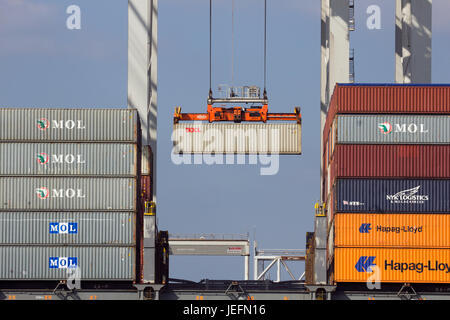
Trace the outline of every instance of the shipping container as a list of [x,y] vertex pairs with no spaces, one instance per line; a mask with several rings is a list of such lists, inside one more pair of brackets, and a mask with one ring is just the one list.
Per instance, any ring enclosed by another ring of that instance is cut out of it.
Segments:
[[47,109],[34,108],[30,109],[24,108],[18,109],[6,108],[0,110],[0,140],[5,141],[24,142],[37,141],[42,142],[47,141],[52,142],[56,141],[89,142],[95,141],[112,142],[128,142],[137,143],[140,136],[140,125],[137,111],[133,109]]
[[441,114],[450,113],[450,84],[444,84],[440,85],[433,84],[429,85],[413,84],[344,84],[340,83],[335,86],[330,103],[330,113],[348,113],[352,114],[359,113],[394,113],[401,114],[405,113],[426,114]]
[[336,114],[450,114],[450,85],[379,84],[336,84],[330,103],[327,117],[323,133],[326,146],[329,131]]
[[334,218],[334,245],[337,247],[384,247],[437,248],[450,248],[450,214],[373,214],[365,213],[361,214],[353,213],[337,213]]
[[138,150],[136,144],[120,144],[106,143],[102,144],[94,143],[87,144],[73,143],[0,143],[0,175],[6,176],[59,175],[77,175],[81,176],[85,175],[96,176],[137,176],[137,156]]
[[335,136],[332,141],[331,153],[332,155],[335,144],[450,144],[450,116],[409,115],[337,115],[335,118],[336,124],[335,129],[330,133]]
[[76,211],[80,210],[85,211],[132,211],[136,210],[136,201],[137,195],[135,178],[84,178],[60,177],[56,178],[50,177],[0,177],[0,211]]
[[387,283],[450,283],[450,249],[414,249],[370,248],[335,248],[334,271],[334,280],[336,283],[345,282],[365,282],[369,281],[372,283],[376,281]]
[[134,246],[136,243],[135,235],[136,227],[136,217],[134,212],[0,212],[0,245],[59,245],[109,245]]
[[326,185],[333,185],[335,178],[429,178],[450,179],[450,145],[336,145],[333,158],[325,172]]
[[14,246],[0,246],[0,280],[66,280],[75,277],[75,271],[81,281],[131,281],[135,279],[135,247],[91,246]]
[[337,179],[335,186],[335,212],[352,213],[350,212],[373,213],[450,213],[450,180],[388,179]]
[[173,153],[203,153],[208,154],[212,153],[225,154],[301,154],[301,125],[296,123],[279,123],[275,124],[271,123],[206,123],[190,122],[175,124],[172,139],[174,146]]

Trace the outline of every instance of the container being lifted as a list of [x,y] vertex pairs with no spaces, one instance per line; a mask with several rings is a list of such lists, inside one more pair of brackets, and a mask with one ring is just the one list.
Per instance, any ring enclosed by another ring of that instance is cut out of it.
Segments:
[[[301,154],[301,115],[299,106],[294,108],[294,113],[269,113],[266,86],[266,24],[267,6],[265,0],[264,49],[264,88],[262,96],[259,86],[230,87],[224,98],[214,98],[211,87],[211,72],[212,68],[211,49],[211,37],[212,31],[210,23],[210,86],[206,113],[181,113],[181,107],[175,107],[174,120],[174,131],[172,138],[174,145],[173,153],[190,153],[241,154]],[[214,104],[233,105],[230,107],[214,106]],[[212,1],[210,1],[210,22],[212,14]],[[243,105],[251,105],[244,108]],[[179,123],[187,121],[191,123]]]

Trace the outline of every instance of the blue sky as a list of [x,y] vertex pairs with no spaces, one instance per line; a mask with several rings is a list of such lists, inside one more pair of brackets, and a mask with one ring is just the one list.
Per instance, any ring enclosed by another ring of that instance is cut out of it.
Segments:
[[[159,5],[158,177],[158,214],[159,228],[174,233],[251,233],[255,230],[259,248],[305,248],[305,232],[313,230],[314,204],[319,197],[319,168],[320,24],[320,0],[268,0],[268,91],[271,112],[292,112],[294,106],[301,105],[303,120],[303,155],[281,157],[279,174],[272,176],[260,176],[257,165],[173,165],[170,159],[173,108],[180,105],[185,112],[201,112],[205,111],[209,82],[208,68],[209,38],[209,0],[161,0]],[[9,107],[116,107],[127,105],[127,0],[0,0],[0,104]],[[356,31],[351,33],[351,47],[355,48],[356,82],[394,82],[394,1],[376,0],[358,0],[356,10]],[[235,85],[263,85],[263,0],[258,0],[235,1]],[[171,257],[171,277],[191,279],[243,279],[243,258]],[[214,0],[214,58],[213,88],[231,82],[231,0]],[[450,3],[446,0],[433,0],[433,83],[449,83],[450,21],[446,16],[450,11]],[[382,10],[382,30],[369,30],[365,27],[367,6],[378,4]],[[66,25],[66,8],[73,4],[79,5],[82,13],[82,30],[67,30]]]

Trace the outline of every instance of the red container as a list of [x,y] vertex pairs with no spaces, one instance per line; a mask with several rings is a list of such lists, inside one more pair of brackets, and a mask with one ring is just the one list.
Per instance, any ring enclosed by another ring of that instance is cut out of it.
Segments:
[[344,84],[336,84],[330,103],[328,114],[324,130],[324,146],[326,146],[330,125],[336,113],[345,114],[450,114],[450,85],[404,85],[388,84],[382,85]]
[[336,178],[407,178],[446,179],[450,179],[450,145],[336,145],[330,165],[325,168],[327,177],[329,169],[331,188]]

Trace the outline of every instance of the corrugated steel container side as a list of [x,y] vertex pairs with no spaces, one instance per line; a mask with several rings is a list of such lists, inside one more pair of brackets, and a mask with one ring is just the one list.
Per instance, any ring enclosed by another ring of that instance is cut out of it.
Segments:
[[374,281],[376,276],[380,282],[389,283],[450,283],[450,249],[402,249],[380,248],[335,248],[334,271],[334,280],[336,283],[343,282],[365,282],[369,280]]
[[21,245],[27,244],[34,245],[38,244],[43,245],[82,245],[110,245],[133,246],[137,243],[135,237],[136,219],[135,212],[0,212],[0,245],[10,244]]
[[434,178],[445,179],[450,179],[450,145],[336,145],[333,158],[325,173],[324,177],[329,180],[323,182],[331,186],[336,178],[426,178],[430,179]]
[[348,213],[352,212],[371,213],[446,213],[450,212],[450,180],[388,179],[337,179],[335,186],[336,212]]
[[137,176],[137,156],[138,152],[136,144],[116,144],[110,143],[106,144],[55,143],[0,143],[0,175],[9,176],[40,175],[79,175],[102,176]]
[[335,215],[334,222],[334,245],[337,247],[405,247],[438,248],[450,248],[450,214],[372,214],[340,213]]
[[172,136],[172,140],[174,143],[174,153],[211,153],[242,154],[265,154],[269,153],[276,154],[301,154],[301,125],[296,123],[238,123],[180,123],[174,125],[174,130]]
[[409,115],[338,115],[336,118],[337,124],[336,129],[330,133],[337,135],[333,142],[332,151],[335,143],[352,144],[450,144],[450,116]]
[[135,178],[84,178],[60,177],[56,178],[48,177],[0,177],[0,211],[66,211],[70,210],[107,211],[113,210],[122,211],[136,211],[137,190]]
[[115,141],[139,143],[140,127],[138,114],[135,109],[42,109],[39,108],[28,109],[0,109],[0,140],[7,141],[98,141],[112,142]]
[[394,113],[441,114],[450,113],[450,85],[398,85],[394,84],[378,85],[362,85],[354,84],[350,85],[340,84],[336,84],[330,103],[330,113]]
[[328,140],[329,131],[336,114],[378,114],[382,113],[387,114],[450,114],[450,86],[446,85],[433,86],[405,85],[357,85],[336,84],[330,103],[326,122],[324,128],[323,136],[325,146]]
[[119,247],[71,246],[0,246],[0,280],[67,280],[70,276],[69,272],[73,272],[74,268],[64,268],[64,263],[62,258],[71,258],[73,267],[77,265],[81,281],[95,280],[114,281],[131,281],[135,279],[135,247]]

